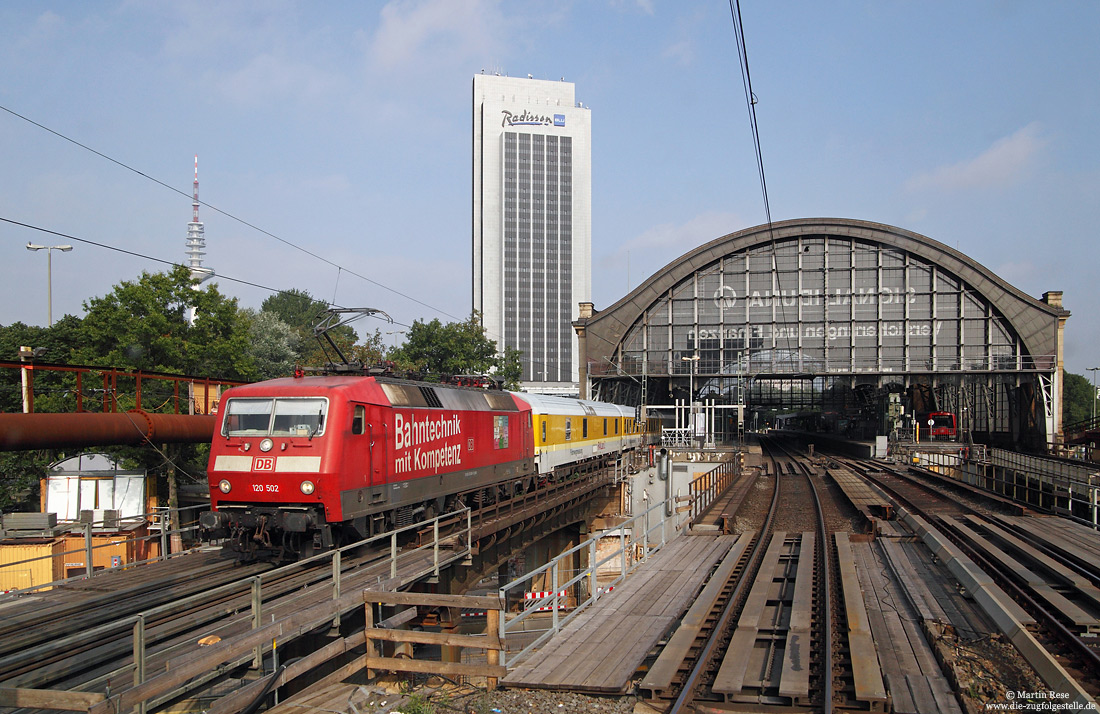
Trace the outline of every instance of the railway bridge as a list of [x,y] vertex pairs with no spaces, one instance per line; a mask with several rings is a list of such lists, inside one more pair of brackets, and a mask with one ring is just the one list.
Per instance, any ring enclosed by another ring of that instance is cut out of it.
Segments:
[[[384,670],[463,676],[502,686],[641,696],[660,709],[682,710],[962,712],[1046,698],[1079,708],[1094,707],[1100,679],[1100,549],[1096,549],[1100,477],[1090,466],[1006,450],[1054,451],[1096,434],[1095,422],[1064,430],[1060,422],[1064,310],[1058,291],[1030,298],[963,254],[930,238],[891,226],[847,219],[803,219],[747,229],[717,239],[681,257],[605,311],[586,304],[575,326],[582,346],[582,395],[637,406],[666,425],[664,457],[655,468],[601,470],[471,512],[422,523],[416,533],[382,534],[363,553],[339,550],[281,570],[257,564],[228,569],[206,553],[77,583],[6,606],[10,649],[0,648],[0,705],[21,711],[54,706],[98,712],[171,706],[232,713],[312,681],[312,686],[274,712],[352,703],[364,676]],[[811,412],[834,439],[919,436],[916,414],[942,411],[957,415],[960,443],[906,448],[887,461],[823,454],[826,437],[815,433],[787,443],[754,434],[783,414]],[[92,600],[98,606],[77,634],[65,635],[41,613],[71,618]],[[135,598],[119,618],[113,615],[122,595]],[[519,572],[515,555],[533,553]]]

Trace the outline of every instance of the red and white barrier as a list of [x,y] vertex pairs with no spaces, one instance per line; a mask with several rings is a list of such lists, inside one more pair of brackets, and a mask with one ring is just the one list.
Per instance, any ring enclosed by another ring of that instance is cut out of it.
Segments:
[[[552,591],[537,591],[533,592],[524,592],[525,605],[525,609],[531,609],[531,603],[525,601],[533,601],[554,596]],[[551,611],[554,609],[552,604],[544,606],[533,608],[537,611]],[[565,603],[559,601],[558,610],[564,610],[568,608]],[[566,591],[560,591],[558,594],[560,598],[566,597]]]

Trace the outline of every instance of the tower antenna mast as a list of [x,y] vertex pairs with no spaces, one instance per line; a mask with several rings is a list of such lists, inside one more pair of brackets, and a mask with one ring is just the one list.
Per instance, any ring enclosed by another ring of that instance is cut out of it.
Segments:
[[186,241],[188,261],[188,265],[192,279],[202,282],[213,276],[213,271],[208,268],[204,268],[202,264],[202,258],[205,254],[204,224],[199,220],[199,196],[198,159],[195,155],[192,212],[192,220],[188,225],[187,241]]

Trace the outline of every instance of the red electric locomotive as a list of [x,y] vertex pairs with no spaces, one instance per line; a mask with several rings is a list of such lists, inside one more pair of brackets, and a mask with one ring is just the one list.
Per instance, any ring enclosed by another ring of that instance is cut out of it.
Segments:
[[927,438],[936,438],[952,440],[957,437],[956,418],[954,413],[941,411],[916,414],[916,422],[920,437]]
[[229,389],[220,402],[221,423],[212,441],[208,472],[212,511],[201,514],[200,524],[213,534],[231,538],[236,549],[255,556],[303,557],[318,549],[349,542],[449,511],[464,503],[494,499],[502,490],[529,488],[534,472],[530,406],[508,392],[353,375],[284,378]]

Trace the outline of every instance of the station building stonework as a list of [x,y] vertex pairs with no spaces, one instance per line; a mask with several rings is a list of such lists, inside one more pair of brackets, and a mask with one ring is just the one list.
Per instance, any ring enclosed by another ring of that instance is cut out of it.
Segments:
[[[964,254],[920,234],[887,225],[851,219],[815,218],[790,220],[746,229],[712,241],[678,258],[609,308],[598,312],[587,302],[574,326],[580,340],[582,395],[638,405],[659,411],[678,402],[727,407],[715,428],[720,438],[728,438],[748,420],[804,409],[820,416],[823,427],[863,438],[886,433],[922,412],[950,411],[958,415],[960,431],[980,442],[1041,449],[1059,439],[1061,428],[1062,334],[1069,312],[1062,308],[1060,292],[1047,292],[1041,300],[1028,296]],[[742,419],[729,405],[745,404]]]

